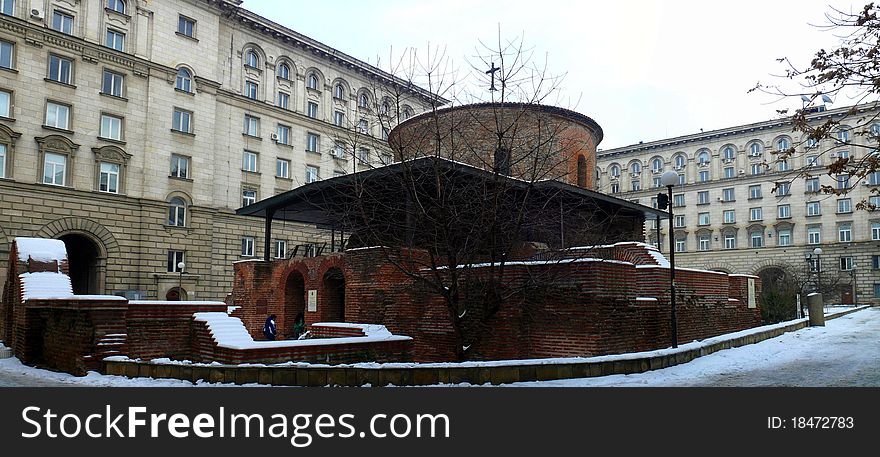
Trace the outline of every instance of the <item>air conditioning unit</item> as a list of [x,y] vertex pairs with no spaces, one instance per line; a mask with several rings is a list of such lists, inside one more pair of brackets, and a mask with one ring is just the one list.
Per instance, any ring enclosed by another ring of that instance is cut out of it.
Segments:
[[634,177],[638,177],[639,175],[639,173],[634,172],[630,174],[632,175],[630,176]]
[[829,154],[830,158],[835,159],[838,157],[838,154],[833,152]]
[[723,197],[719,197],[717,198],[718,202],[723,202],[725,201]]
[[270,137],[272,138],[270,139],[277,142],[279,139],[279,135],[276,133],[271,133]]
[[680,171],[685,167],[681,166],[677,166],[673,168],[677,171]]
[[745,170],[741,169],[740,168],[739,173],[740,175],[744,175],[745,174]]
[[750,157],[760,157],[762,154],[759,152],[751,152],[750,155]]
[[35,8],[34,8],[30,10],[30,14],[31,18],[37,19],[39,20],[43,20],[44,18],[42,10]]

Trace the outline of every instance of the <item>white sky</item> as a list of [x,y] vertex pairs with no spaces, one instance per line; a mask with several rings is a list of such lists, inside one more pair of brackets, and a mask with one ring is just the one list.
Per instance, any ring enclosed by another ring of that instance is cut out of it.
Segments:
[[[783,68],[775,59],[783,56],[806,65],[817,49],[835,47],[837,37],[814,26],[827,23],[823,15],[833,7],[849,12],[861,10],[863,3],[837,0],[742,0],[735,2],[679,0],[675,1],[455,0],[434,1],[420,0],[334,0],[312,1],[245,0],[244,7],[359,59],[375,64],[379,56],[385,61],[390,49],[444,47],[462,73],[469,68],[465,58],[473,56],[479,40],[496,40],[499,24],[505,37],[523,36],[539,57],[547,54],[551,74],[566,73],[562,105],[590,116],[604,128],[605,139],[598,147],[606,149],[726,127],[776,118],[776,109],[800,107],[797,98],[780,102],[766,95],[746,92],[758,82],[779,84]],[[852,101],[836,100],[835,106],[848,106]]]

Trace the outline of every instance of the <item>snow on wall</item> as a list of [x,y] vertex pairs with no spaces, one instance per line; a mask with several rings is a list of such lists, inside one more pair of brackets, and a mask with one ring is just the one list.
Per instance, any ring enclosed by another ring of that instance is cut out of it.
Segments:
[[18,237],[14,239],[17,247],[19,261],[27,262],[29,258],[39,262],[49,262],[56,261],[60,263],[67,258],[66,248],[62,240],[36,238]]
[[39,272],[37,273],[23,273],[19,275],[22,287],[22,300],[35,299],[40,299],[69,298],[73,297],[73,292],[70,277],[62,273],[50,272]]
[[[347,324],[351,325],[357,325],[366,332],[370,332],[368,336],[360,337],[332,338],[279,341],[254,341],[239,318],[232,317],[222,312],[201,312],[193,315],[196,322],[205,322],[214,340],[220,347],[232,349],[280,348],[310,346],[332,345],[375,342],[384,341],[403,341],[413,339],[409,337],[392,335],[384,326],[368,324]],[[346,325],[339,323],[326,323],[321,325],[339,326]]]

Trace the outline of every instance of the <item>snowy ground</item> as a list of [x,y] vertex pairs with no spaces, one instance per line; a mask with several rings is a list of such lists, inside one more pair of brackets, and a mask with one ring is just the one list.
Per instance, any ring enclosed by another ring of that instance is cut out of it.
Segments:
[[[826,327],[813,327],[790,333],[752,345],[721,351],[675,367],[640,374],[511,384],[511,386],[560,387],[667,386],[866,386],[880,387],[880,308],[872,308],[828,321]],[[94,387],[193,387],[192,383],[175,380],[160,380],[101,375],[93,372],[83,378],[24,366],[15,358],[0,360],[0,387],[58,387],[71,386]],[[195,386],[231,386],[201,382]]]
[[728,386],[747,387],[770,386],[827,387],[880,387],[880,308],[871,308],[828,321],[825,327],[810,327],[755,344],[722,351],[696,359],[689,363],[668,368],[639,374],[540,382],[516,383],[511,386],[558,387],[631,387],[646,386],[657,387]]

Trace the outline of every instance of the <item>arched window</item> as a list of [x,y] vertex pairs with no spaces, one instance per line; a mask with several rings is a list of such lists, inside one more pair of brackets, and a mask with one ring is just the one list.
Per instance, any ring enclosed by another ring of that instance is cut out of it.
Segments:
[[790,143],[788,139],[786,138],[781,138],[777,140],[777,142],[776,147],[777,151],[782,152],[787,151],[790,147]]
[[641,173],[641,164],[638,162],[633,162],[631,165],[631,171],[633,174],[637,174]]
[[358,106],[362,108],[366,108],[369,107],[369,96],[365,93],[363,93],[359,95],[358,100]]
[[404,107],[402,114],[402,115],[404,119],[408,119],[413,116],[413,112],[411,108],[407,106],[408,107]]
[[620,176],[620,168],[616,163],[609,168],[609,173],[612,177],[617,178]]
[[662,170],[663,168],[663,160],[660,158],[654,158],[652,161],[652,169],[654,172],[658,172]]
[[849,127],[845,126],[841,126],[837,132],[837,135],[838,141],[844,143],[849,141],[850,140],[850,136]]
[[686,159],[684,155],[679,154],[675,157],[674,161],[674,165],[676,169],[681,169],[685,167],[686,163]]
[[173,226],[182,227],[186,226],[186,216],[187,206],[185,201],[179,197],[174,197],[169,200],[168,225]]
[[318,78],[314,73],[310,73],[308,77],[307,84],[309,89],[318,90],[319,82]]
[[192,92],[192,76],[190,72],[185,68],[179,68],[176,78],[175,87],[176,89],[187,92]]
[[108,9],[119,13],[126,14],[126,5],[124,0],[108,0],[107,5]]
[[248,50],[246,54],[245,61],[246,66],[254,68],[258,68],[259,64],[259,57],[254,50]]
[[875,123],[871,125],[870,130],[872,136],[876,137],[880,136],[880,124]]
[[702,151],[697,155],[697,160],[699,164],[704,165],[708,164],[710,161],[710,154],[706,151]]
[[380,114],[385,115],[387,115],[390,111],[390,102],[387,100],[383,100],[382,104],[380,108]]
[[727,160],[733,160],[735,157],[735,151],[733,147],[729,146],[728,146],[723,149],[723,158]]
[[750,145],[750,155],[753,156],[757,156],[761,155],[762,151],[762,148],[760,143],[755,142]]
[[278,77],[285,80],[290,80],[290,67],[287,63],[283,63],[279,66],[278,73]]
[[340,99],[340,100],[344,99],[345,93],[345,89],[341,83],[337,83],[334,87],[333,97],[336,99]]

